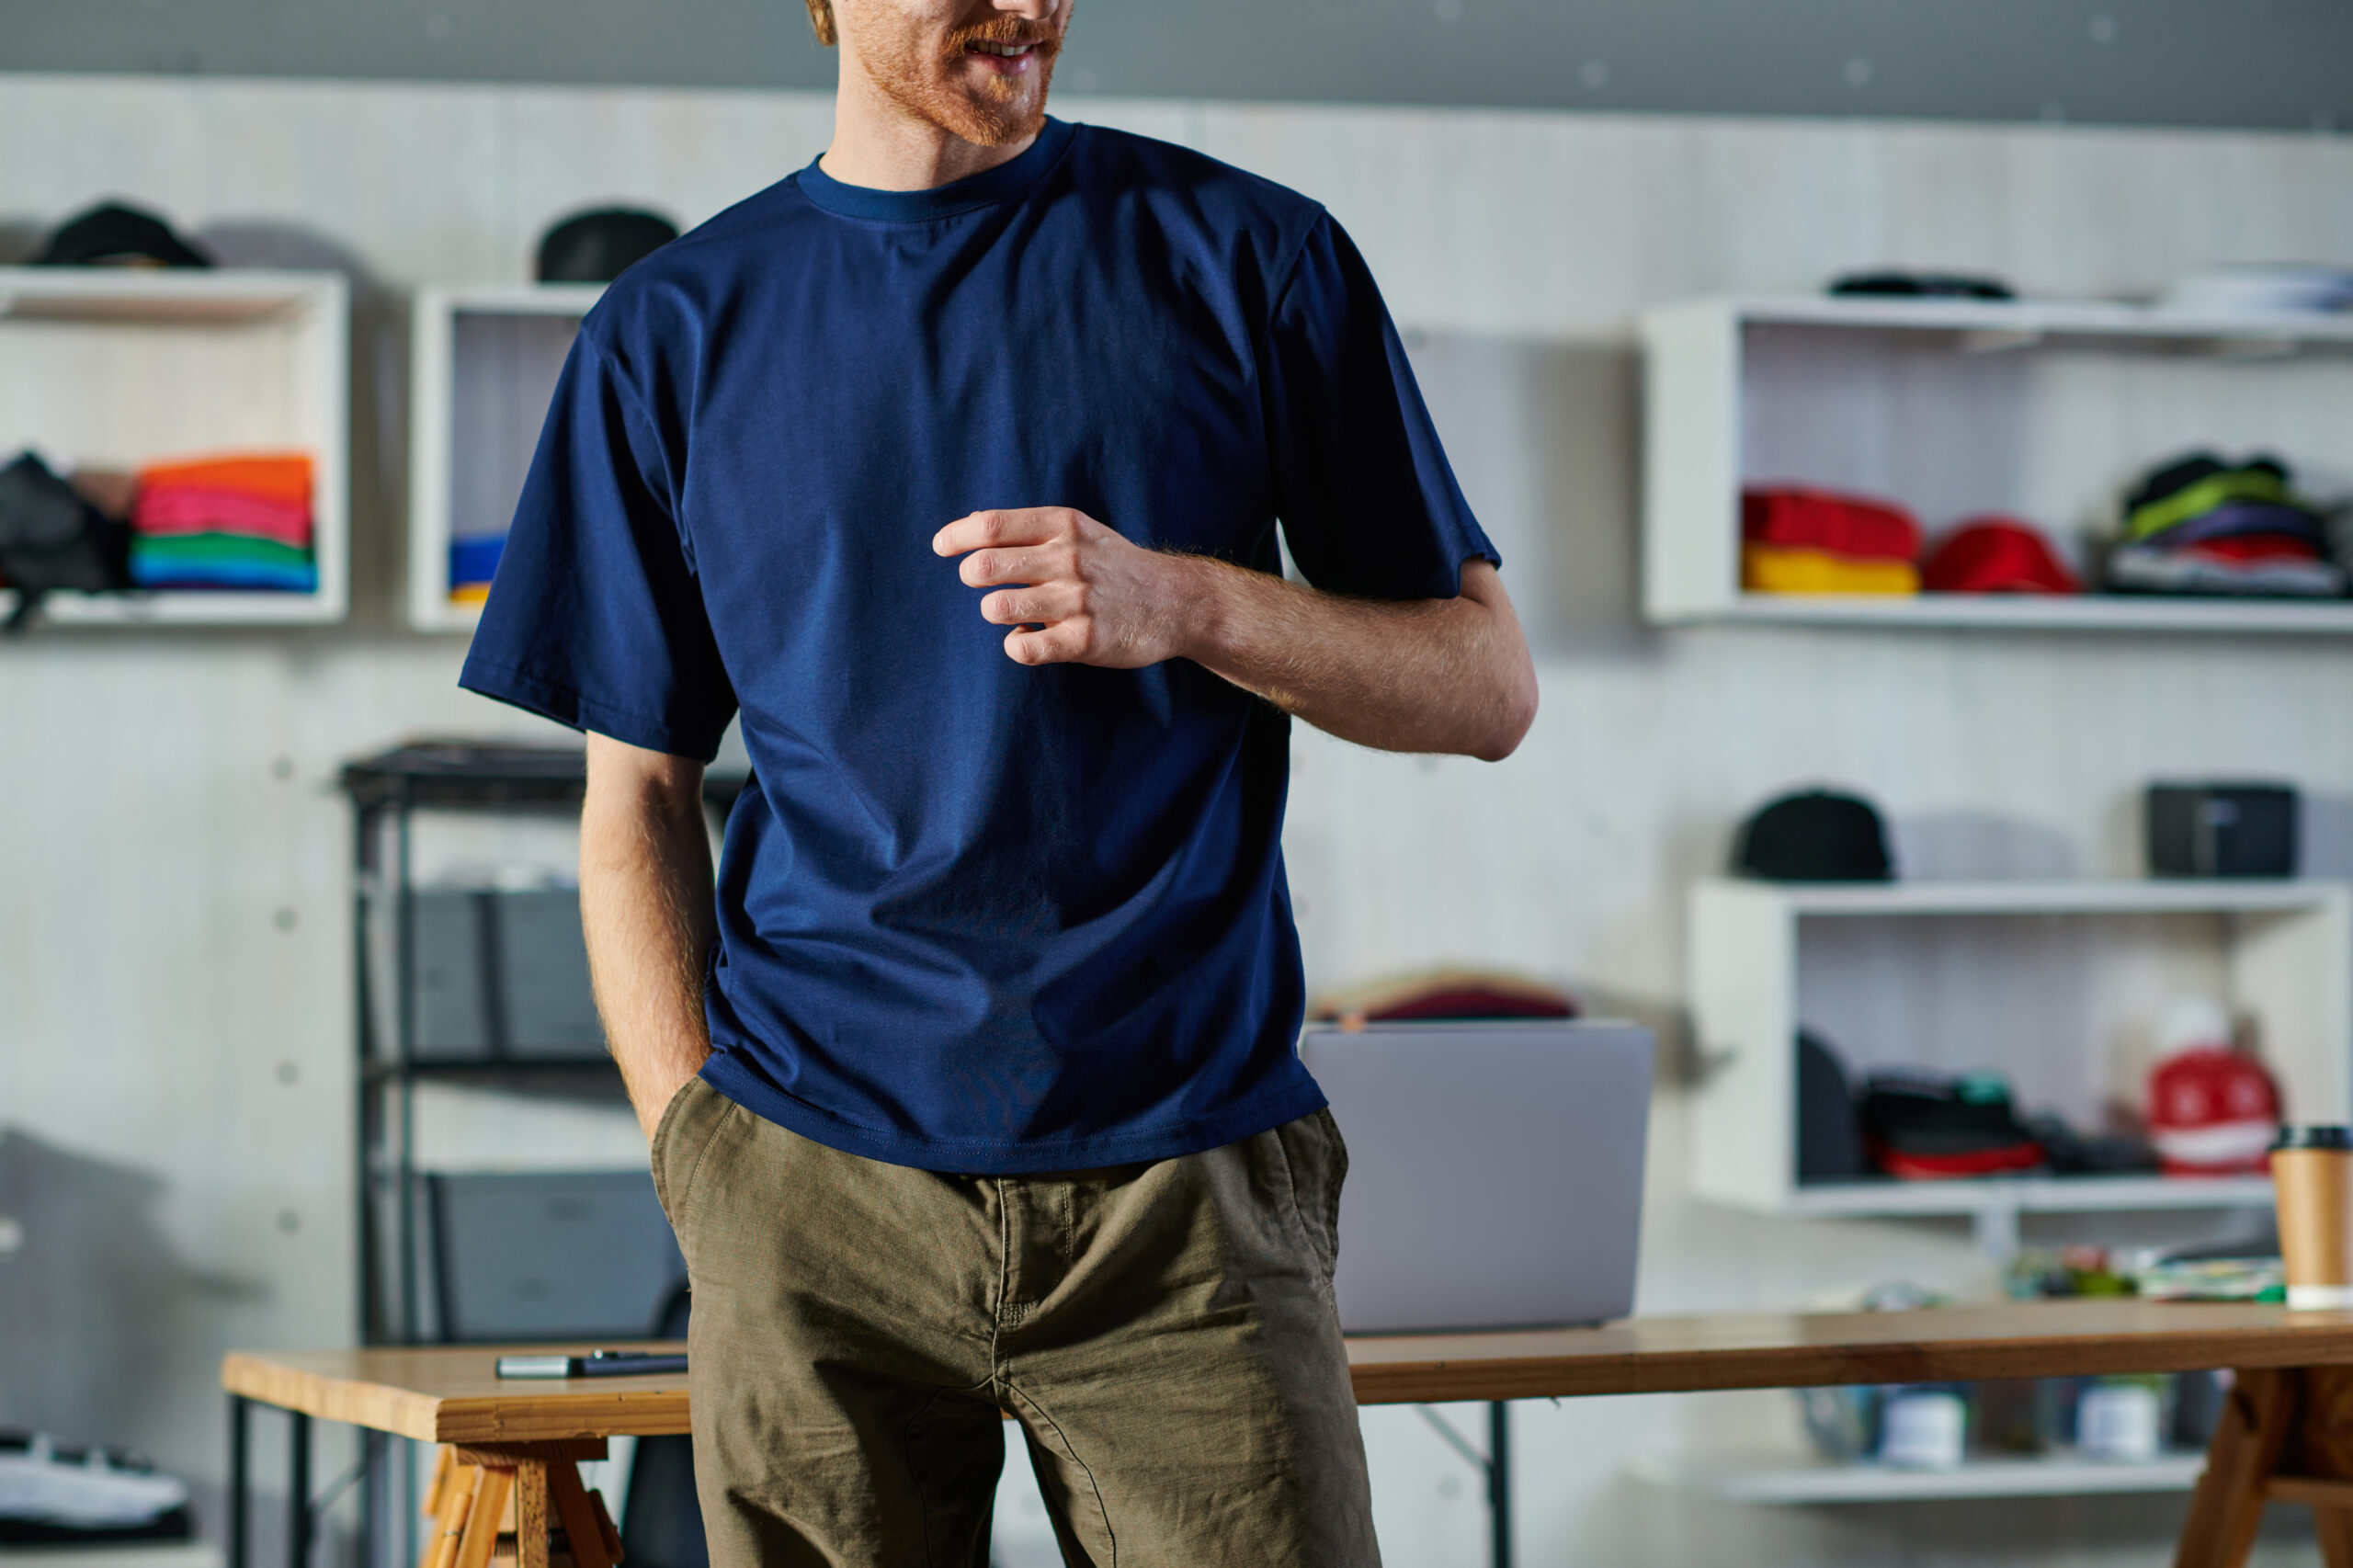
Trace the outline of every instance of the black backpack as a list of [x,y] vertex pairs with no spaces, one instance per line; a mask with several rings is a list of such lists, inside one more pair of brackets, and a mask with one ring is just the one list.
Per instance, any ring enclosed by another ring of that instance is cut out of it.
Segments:
[[28,451],[0,471],[0,581],[18,593],[18,604],[5,629],[16,632],[26,627],[46,593],[58,590],[90,592],[119,591],[130,587],[127,525],[108,517]]

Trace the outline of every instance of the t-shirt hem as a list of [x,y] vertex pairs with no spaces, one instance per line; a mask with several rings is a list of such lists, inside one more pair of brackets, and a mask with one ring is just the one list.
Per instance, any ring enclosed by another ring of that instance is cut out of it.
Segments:
[[713,1056],[699,1075],[722,1096],[793,1133],[838,1151],[892,1165],[961,1175],[1006,1176],[1086,1169],[1171,1158],[1201,1152],[1255,1135],[1324,1108],[1328,1102],[1312,1077],[1268,1095],[1258,1096],[1212,1114],[1154,1128],[1130,1129],[1074,1138],[1017,1142],[929,1139],[848,1123],[810,1106],[735,1068],[732,1052]]
[[458,683],[460,687],[549,719],[576,730],[591,731],[643,749],[710,762],[717,753],[717,738],[688,733],[649,717],[618,709],[528,672],[477,655],[470,655],[462,667]]

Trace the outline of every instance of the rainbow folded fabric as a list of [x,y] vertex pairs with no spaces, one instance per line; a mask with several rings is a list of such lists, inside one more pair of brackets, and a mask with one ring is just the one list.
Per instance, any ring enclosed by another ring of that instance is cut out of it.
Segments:
[[1742,586],[1750,593],[1910,595],[1920,591],[1921,528],[1910,512],[1891,503],[1794,486],[1747,489],[1743,495]]
[[316,592],[312,458],[302,453],[254,453],[176,460],[142,467],[131,514],[131,573],[135,585],[147,589]]

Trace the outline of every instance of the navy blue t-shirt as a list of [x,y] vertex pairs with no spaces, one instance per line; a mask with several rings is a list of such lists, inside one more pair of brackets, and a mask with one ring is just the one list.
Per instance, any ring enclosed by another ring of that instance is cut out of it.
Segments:
[[1392,326],[1360,256],[1317,204],[1186,149],[1051,119],[1030,148],[995,169],[928,191],[845,187],[812,165],[631,267],[586,318],[562,378],[461,681],[472,689],[635,745],[707,761],[738,708],[755,778],[726,824],[709,1000],[711,1086],[766,1118],[829,1146],[905,1165],[980,1174],[1078,1168],[1189,1153],[1279,1125],[1324,1103],[1295,1053],[1303,983],[1279,846],[1289,762],[1286,716],[1185,659],[1134,670],[1014,664],[933,534],[977,508],[1073,506],[1139,543],[1278,571],[1278,518],[1298,568],[1321,589],[1384,599],[1454,597],[1462,562],[1495,558],[1452,478]]

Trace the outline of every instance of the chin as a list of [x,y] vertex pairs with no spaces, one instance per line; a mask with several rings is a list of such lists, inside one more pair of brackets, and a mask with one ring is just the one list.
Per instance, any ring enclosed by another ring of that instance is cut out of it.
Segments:
[[1043,125],[1051,66],[1050,62],[1042,63],[1034,83],[993,83],[976,92],[944,85],[928,108],[930,119],[963,140],[985,147],[1006,146],[1035,134]]

